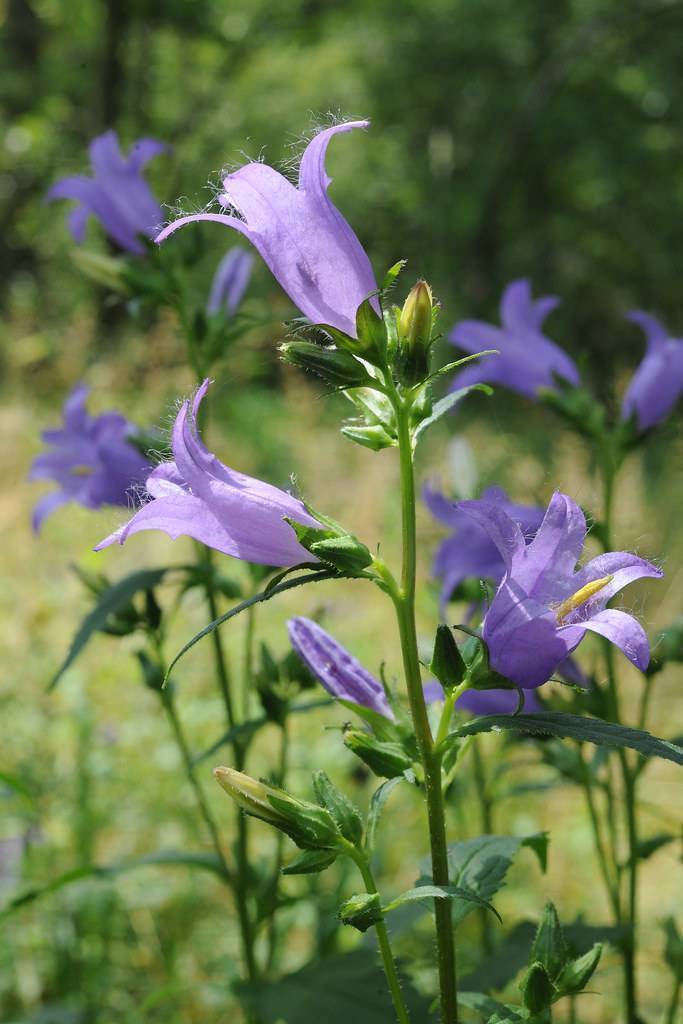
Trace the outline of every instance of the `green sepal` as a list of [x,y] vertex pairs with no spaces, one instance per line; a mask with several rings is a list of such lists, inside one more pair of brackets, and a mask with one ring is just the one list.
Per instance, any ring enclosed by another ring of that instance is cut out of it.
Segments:
[[381,291],[385,292],[393,288],[399,275],[400,275],[407,263],[407,260],[401,259],[394,264],[386,273],[382,282]]
[[543,963],[536,961],[531,964],[520,985],[524,1005],[533,1015],[539,1014],[548,1009],[553,1000],[554,990],[552,982]]
[[390,778],[401,776],[407,771],[413,768],[413,761],[399,743],[380,740],[366,732],[351,728],[346,730],[344,734],[344,744],[355,754],[379,777]]
[[313,773],[313,783],[314,791],[319,803],[326,808],[334,820],[342,836],[356,846],[360,845],[363,835],[363,823],[360,813],[346,795],[335,786],[324,770],[318,770]]
[[463,681],[466,671],[466,666],[455,640],[451,628],[444,624],[440,624],[437,628],[431,662],[429,667],[431,672],[439,680],[445,691],[450,691],[456,687]]
[[334,567],[346,575],[351,576],[361,575],[363,571],[372,563],[373,559],[368,547],[352,535],[347,535],[339,537],[327,537],[311,543],[308,550],[323,562]]
[[562,927],[554,903],[547,901],[534,940],[531,951],[531,960],[540,962],[545,968],[550,979],[555,980],[566,964],[568,957],[568,952]]
[[343,924],[350,925],[363,933],[382,920],[382,911],[379,893],[360,893],[349,898],[339,908],[338,915]]
[[341,433],[346,437],[362,446],[374,451],[379,451],[385,448],[391,447],[397,445],[397,440],[389,435],[381,425],[355,425],[349,424],[341,427]]
[[353,355],[335,348],[327,348],[309,341],[298,340],[283,343],[279,349],[283,359],[289,363],[314,373],[334,388],[350,388],[372,384],[372,379],[363,365]]
[[357,353],[376,365],[382,365],[386,359],[387,344],[386,331],[383,320],[374,308],[370,297],[361,303],[356,312]]
[[290,836],[299,847],[305,849],[335,848],[338,844],[338,830],[333,818],[326,809],[307,801],[295,800],[284,793],[280,794],[269,787],[266,796],[267,802],[278,815],[280,820],[271,823]]
[[287,865],[283,867],[281,873],[284,875],[289,875],[312,874],[321,872],[325,870],[334,863],[338,855],[337,851],[329,849],[318,849],[314,850],[304,850]]
[[559,976],[555,981],[558,997],[569,995],[575,995],[583,991],[596,969],[602,954],[602,943],[597,943],[585,954],[568,962],[563,969]]

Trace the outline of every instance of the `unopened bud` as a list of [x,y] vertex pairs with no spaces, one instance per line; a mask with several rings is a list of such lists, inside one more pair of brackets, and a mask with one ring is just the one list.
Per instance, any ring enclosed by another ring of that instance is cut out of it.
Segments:
[[343,924],[351,925],[363,933],[382,920],[382,912],[379,894],[366,892],[352,896],[341,905],[338,912],[339,917]]
[[418,281],[413,287],[405,301],[399,318],[399,333],[401,341],[408,347],[420,344],[428,347],[431,335],[433,302],[431,287],[424,281]]
[[347,729],[344,734],[344,744],[355,754],[378,776],[386,778],[393,778],[403,775],[405,771],[411,768],[413,763],[409,756],[398,743],[390,741],[382,741],[377,739],[369,733],[354,729]]
[[126,266],[125,262],[121,259],[93,252],[89,250],[76,248],[71,254],[71,258],[78,269],[94,282],[122,294],[127,294],[131,291],[129,285],[125,278]]

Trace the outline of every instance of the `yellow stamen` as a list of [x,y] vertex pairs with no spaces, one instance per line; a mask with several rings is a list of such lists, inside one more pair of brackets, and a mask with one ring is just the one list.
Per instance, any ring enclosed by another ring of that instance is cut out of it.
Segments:
[[572,612],[590,600],[593,596],[599,592],[612,581],[614,575],[608,575],[587,584],[572,595],[556,606],[555,611],[558,625],[561,625],[564,619]]
[[74,476],[83,477],[93,474],[93,467],[84,464],[82,465],[78,465],[71,467],[70,474]]

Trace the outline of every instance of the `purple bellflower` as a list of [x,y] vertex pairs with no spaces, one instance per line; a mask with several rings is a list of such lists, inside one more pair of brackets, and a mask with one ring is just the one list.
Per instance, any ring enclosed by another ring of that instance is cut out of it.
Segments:
[[112,411],[93,417],[86,410],[87,387],[79,385],[70,394],[63,407],[63,427],[42,432],[42,438],[52,449],[37,456],[30,469],[29,480],[50,480],[58,483],[58,490],[42,498],[34,508],[32,520],[34,531],[38,531],[46,517],[63,504],[73,501],[89,509],[97,509],[104,505],[127,505],[131,488],[139,487],[149,473],[150,465],[128,439],[135,429],[121,414]]
[[[491,689],[482,691],[474,690],[465,691],[457,700],[455,706],[458,711],[467,711],[476,715],[512,714],[516,711],[519,704],[519,696],[517,690]],[[424,696],[427,703],[443,701],[444,693],[441,684],[436,680],[431,680],[424,685]],[[545,710],[533,691],[525,695],[523,713],[537,713]]]
[[137,255],[143,255],[146,249],[138,236],[154,237],[164,219],[163,212],[143,176],[143,170],[147,162],[168,148],[162,143],[152,138],[143,138],[134,143],[127,157],[122,156],[116,131],[110,130],[92,140],[89,150],[93,176],[78,175],[62,178],[47,193],[46,202],[62,199],[76,200],[79,204],[69,214],[69,229],[77,244],[83,243],[88,216],[93,215],[98,219],[106,232],[122,249]]
[[101,542],[94,550],[99,550],[116,542],[122,544],[132,535],[144,530],[161,530],[173,538],[188,536],[225,554],[254,563],[283,567],[316,560],[299,543],[293,530],[283,517],[288,517],[304,525],[319,527],[319,523],[307,513],[301,501],[276,487],[228,468],[209,452],[198,435],[197,420],[200,405],[211,381],[205,380],[191,402],[185,401],[177,414],[172,433],[173,461],[160,464],[147,479],[145,486],[152,499],[138,510],[127,524]]
[[479,320],[464,320],[457,323],[450,335],[450,340],[456,347],[473,354],[486,349],[497,349],[500,354],[484,357],[468,366],[454,377],[451,386],[453,390],[481,382],[498,384],[533,400],[540,388],[555,389],[554,374],[578,387],[580,381],[577,368],[572,359],[558,346],[541,332],[543,319],[559,304],[559,299],[553,296],[544,296],[536,300],[532,299],[530,282],[525,278],[510,283],[503,292],[500,309],[502,326],[498,327]]
[[254,245],[283,289],[298,309],[313,322],[327,324],[356,337],[355,315],[359,306],[377,287],[369,260],[353,230],[329,199],[327,190],[331,180],[324,169],[327,145],[335,135],[368,125],[368,121],[355,121],[332,126],[316,134],[307,147],[300,163],[298,187],[270,166],[258,162],[250,163],[225,178],[217,202],[230,213],[201,213],[183,217],[168,225],[155,240],[161,242],[182,225],[201,220],[216,221],[240,232]]
[[628,319],[640,326],[646,335],[647,343],[646,353],[631,381],[624,396],[621,412],[622,420],[628,420],[635,416],[639,430],[645,432],[660,423],[671,412],[683,391],[683,339],[674,339],[659,320],[645,312],[633,311],[627,315]]
[[457,505],[489,533],[505,563],[505,573],[483,622],[482,635],[488,647],[491,667],[521,687],[534,688],[546,682],[564,659],[576,648],[588,631],[598,633],[620,648],[633,664],[643,671],[649,663],[649,644],[644,630],[637,620],[623,611],[607,608],[607,602],[627,584],[643,577],[660,578],[663,573],[648,561],[628,552],[611,552],[598,556],[576,571],[576,565],[583,548],[587,531],[584,514],[576,503],[566,495],[556,492],[550,502],[542,523],[533,540],[528,543],[518,524],[497,504],[484,501],[462,501]]
[[[435,518],[453,530],[453,535],[444,540],[436,551],[433,567],[433,574],[442,581],[440,604],[442,613],[454,590],[467,578],[486,579],[499,583],[505,571],[505,564],[498,549],[488,533],[453,501],[432,487],[428,486],[423,489],[423,497],[430,511]],[[482,492],[482,499],[497,505],[518,524],[526,537],[533,537],[543,518],[543,510],[538,507],[516,504],[510,501],[505,491],[498,487],[490,487]]]
[[239,248],[232,248],[223,258],[218,266],[213,278],[206,307],[207,316],[213,316],[221,312],[227,318],[231,318],[237,312],[250,279],[253,265],[253,255]]
[[319,680],[323,686],[334,698],[349,701],[372,710],[391,721],[395,719],[382,684],[357,661],[354,657],[317,623],[305,617],[296,617],[288,621],[289,637],[293,648],[309,669]]

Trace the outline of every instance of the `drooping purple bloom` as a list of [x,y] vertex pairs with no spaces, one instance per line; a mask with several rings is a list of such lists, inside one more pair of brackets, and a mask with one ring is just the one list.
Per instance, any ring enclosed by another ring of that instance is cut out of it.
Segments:
[[79,384],[70,394],[63,407],[63,427],[42,432],[42,438],[52,448],[34,458],[29,475],[29,480],[49,480],[57,483],[58,490],[43,497],[35,506],[32,518],[33,528],[37,533],[46,517],[62,504],[74,502],[90,509],[97,509],[104,505],[128,505],[131,489],[138,487],[149,473],[150,465],[129,439],[135,427],[119,413],[112,411],[93,417],[86,410],[87,387]]
[[110,130],[92,140],[89,150],[93,176],[77,175],[62,178],[47,193],[46,202],[62,199],[76,200],[78,204],[69,215],[69,228],[73,238],[79,244],[83,243],[88,216],[93,215],[98,219],[106,232],[122,249],[137,255],[144,254],[145,248],[140,239],[140,235],[153,239],[164,219],[163,212],[143,176],[143,170],[148,161],[168,148],[163,143],[151,138],[142,138],[135,142],[127,156],[122,155],[116,131]]
[[607,602],[627,584],[641,578],[661,578],[662,572],[648,561],[628,552],[611,552],[598,556],[577,571],[576,565],[583,549],[587,531],[584,513],[571,498],[556,491],[551,500],[542,523],[533,540],[528,543],[518,524],[497,504],[484,501],[461,501],[458,506],[489,532],[504,561],[505,573],[483,622],[482,636],[488,645],[491,668],[522,687],[534,688],[544,683],[590,631],[600,634],[619,647],[639,669],[644,670],[649,662],[649,644],[644,630],[637,620],[623,611],[607,608]]
[[[426,486],[423,491],[423,497],[432,515],[439,521],[453,530],[453,534],[441,543],[434,558],[433,574],[442,581],[440,604],[442,613],[454,590],[467,578],[486,579],[498,583],[504,574],[505,564],[495,544],[487,532],[456,504],[431,486]],[[543,508],[512,503],[503,489],[498,487],[490,487],[482,492],[482,499],[498,505],[518,524],[526,537],[531,538],[543,520]]]
[[672,410],[683,392],[683,339],[673,338],[660,321],[653,316],[638,310],[627,314],[628,319],[640,326],[646,335],[647,343],[646,352],[627,389],[622,403],[621,414],[622,420],[628,420],[635,416],[638,428],[643,432],[649,430],[665,419]]
[[[519,694],[516,690],[494,689],[488,690],[469,690],[462,694],[456,702],[455,706],[457,710],[469,712],[476,715],[486,715],[509,714],[516,712],[519,702]],[[424,685],[424,696],[427,703],[443,701],[444,693],[441,684],[436,680],[431,680]],[[537,713],[545,710],[533,691],[525,695],[523,713]]]
[[253,255],[239,248],[233,248],[223,257],[214,275],[206,308],[207,315],[213,316],[221,312],[228,318],[232,317],[237,312],[250,279],[253,263]]
[[543,320],[560,302],[555,296],[544,296],[536,300],[532,299],[530,282],[526,279],[519,279],[509,284],[503,292],[500,309],[502,326],[498,327],[479,320],[464,320],[457,323],[450,335],[450,341],[457,347],[472,354],[489,349],[497,349],[500,354],[485,357],[472,363],[453,377],[452,390],[482,382],[500,385],[534,400],[540,388],[552,389],[556,387],[555,375],[576,386],[580,383],[578,370],[572,359],[558,346],[541,332]]
[[369,260],[353,230],[330,200],[327,191],[330,181],[325,169],[325,157],[328,144],[335,135],[368,125],[368,121],[355,121],[332,126],[316,134],[305,150],[300,165],[298,187],[270,166],[258,162],[250,163],[225,178],[218,203],[231,213],[202,213],[183,217],[170,224],[156,237],[159,243],[184,224],[202,220],[216,221],[240,232],[254,245],[283,289],[300,311],[314,323],[325,323],[356,337],[355,317],[357,308],[377,287]]
[[173,538],[188,536],[225,554],[254,563],[283,567],[316,560],[299,543],[293,530],[283,517],[288,517],[304,525],[319,527],[319,523],[307,513],[301,501],[276,487],[228,468],[206,449],[197,432],[197,419],[200,405],[211,383],[207,378],[198,390],[192,402],[184,402],[176,418],[172,433],[173,461],[160,464],[147,479],[145,486],[152,499],[140,508],[128,523],[100,543],[95,550],[99,550],[116,542],[122,544],[132,535],[144,530],[161,530]]
[[364,706],[393,721],[394,716],[381,682],[365,669],[360,662],[317,623],[305,617],[296,617],[288,621],[289,637],[293,648],[309,669],[333,697]]

